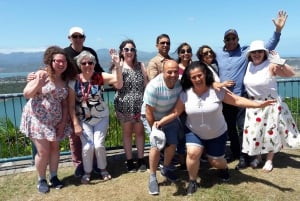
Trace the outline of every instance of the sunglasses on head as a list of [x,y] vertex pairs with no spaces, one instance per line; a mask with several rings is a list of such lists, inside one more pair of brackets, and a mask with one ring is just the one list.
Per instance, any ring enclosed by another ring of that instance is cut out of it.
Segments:
[[236,40],[236,37],[229,37],[225,38],[225,41],[227,42]]
[[180,54],[191,53],[193,52],[191,51],[193,50],[189,49],[184,50],[186,49],[181,49],[180,52]]
[[171,42],[163,41],[158,43],[161,45],[168,45],[169,47],[170,43]]
[[87,64],[90,65],[94,64],[94,62],[90,61],[88,62],[82,62],[81,65],[86,66]]
[[208,51],[202,53],[203,56],[206,56],[210,54],[212,55],[213,54],[212,50],[208,50]]
[[84,35],[72,35],[71,37],[74,39],[80,38],[80,39],[84,38]]
[[135,52],[137,50],[134,48],[124,48],[122,49],[126,52]]

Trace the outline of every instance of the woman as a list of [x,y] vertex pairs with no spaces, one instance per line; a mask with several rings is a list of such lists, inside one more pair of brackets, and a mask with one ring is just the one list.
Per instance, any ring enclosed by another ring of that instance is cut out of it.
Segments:
[[[142,172],[146,171],[146,166],[144,160],[144,147],[145,141],[144,128],[143,124],[141,120],[141,108],[143,101],[143,96],[145,88],[148,82],[147,72],[143,63],[138,62],[137,55],[136,46],[133,40],[128,39],[122,42],[119,47],[119,56],[123,63],[123,70],[122,74],[123,78],[123,81],[113,85],[117,90],[116,95],[115,93],[114,103],[116,115],[121,124],[123,135],[123,146],[125,151],[127,162],[127,168],[128,172],[136,172],[136,169]],[[137,167],[135,167],[133,158],[132,149],[132,134],[135,133],[135,138],[137,149],[138,154]]]
[[175,51],[177,54],[178,55],[177,62],[179,65],[179,71],[180,79],[185,69],[192,61],[192,57],[193,55],[191,46],[188,43],[184,42],[182,43],[181,43]]
[[215,84],[214,82],[216,88],[226,87],[230,87],[234,85],[234,81],[232,80],[225,81],[221,83],[221,81],[218,74],[219,71],[218,66],[216,59],[216,55],[215,53],[210,46],[206,45],[202,45],[197,51],[196,55],[200,62],[202,62],[206,64],[208,68],[212,71],[215,82]]
[[71,125],[67,124],[68,120],[67,101],[68,92],[67,85],[68,80],[75,78],[77,74],[76,68],[71,62],[62,48],[55,46],[51,46],[45,50],[43,61],[46,66],[45,68],[34,73],[34,79],[29,80],[23,92],[24,96],[29,100],[24,107],[22,113],[20,129],[25,135],[31,139],[37,149],[37,153],[35,156],[35,163],[38,174],[38,183],[37,187],[39,192],[44,193],[49,192],[49,187],[46,178],[46,172],[47,166],[49,163],[50,177],[50,186],[59,189],[63,187],[63,183],[57,178],[57,174],[60,150],[59,147],[59,141],[72,133]]
[[94,153],[97,159],[97,165],[99,169],[103,180],[110,180],[111,176],[106,169],[107,163],[105,145],[105,139],[109,123],[109,110],[102,97],[102,86],[105,84],[114,84],[122,81],[122,67],[119,65],[120,61],[114,49],[109,51],[116,66],[115,74],[104,73],[106,72],[96,73],[94,70],[96,63],[96,59],[94,55],[87,51],[82,51],[79,55],[74,58],[81,71],[77,80],[69,83],[69,112],[74,128],[74,133],[79,136],[80,136],[82,144],[82,154],[84,170],[84,174],[81,179],[82,184],[86,184],[90,182],[90,178],[93,166]]
[[183,88],[183,92],[181,92],[180,97],[177,101],[176,105],[172,112],[154,124],[157,128],[162,126],[179,116],[182,112],[186,111],[187,119],[185,125],[187,130],[186,137],[187,157],[186,162],[190,181],[187,190],[187,194],[190,195],[197,191],[197,179],[200,163],[200,158],[205,148],[210,165],[220,170],[220,178],[224,181],[229,180],[229,175],[227,163],[224,157],[227,138],[227,126],[222,111],[222,101],[228,104],[235,105],[241,107],[264,107],[275,101],[269,100],[260,103],[240,97],[223,88],[218,91],[213,88],[212,84],[214,81],[212,72],[208,68],[206,64],[196,61],[198,62],[192,62],[185,71],[181,79],[181,83]]
[[272,161],[275,153],[280,151],[284,147],[300,147],[300,137],[299,132],[287,105],[281,99],[278,95],[276,77],[290,77],[296,74],[293,68],[287,64],[278,65],[280,64],[271,63],[268,59],[268,51],[265,47],[263,41],[258,40],[252,42],[247,55],[249,62],[244,79],[245,87],[249,97],[254,100],[259,101],[271,99],[275,99],[278,101],[273,105],[264,109],[246,109],[246,116],[244,126],[244,131],[242,151],[252,156],[257,155],[256,159],[251,162],[251,167],[256,168],[261,162],[260,154],[267,154],[265,165],[264,165],[262,170],[265,172],[269,172],[273,169],[273,165]]
[[[177,62],[179,66],[179,78],[180,80],[182,76],[184,71],[192,61],[192,55],[193,57],[192,48],[188,43],[184,42],[182,43],[181,43],[175,51],[177,54],[178,55]],[[178,141],[176,152],[177,152],[179,158],[180,168],[180,169],[186,171],[186,153],[185,140],[184,131],[182,131],[182,135],[179,136]],[[183,113],[180,117],[181,122],[184,126],[186,118],[186,117],[187,116]]]

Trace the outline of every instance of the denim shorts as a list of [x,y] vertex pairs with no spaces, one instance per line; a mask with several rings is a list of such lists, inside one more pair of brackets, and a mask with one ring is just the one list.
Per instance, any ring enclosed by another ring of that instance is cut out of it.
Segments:
[[182,132],[182,128],[180,120],[177,117],[176,119],[169,123],[165,125],[161,128],[164,133],[165,133],[166,137],[166,145],[175,144],[177,145],[178,143],[178,137],[181,132]]
[[187,147],[189,145],[195,146],[204,147],[206,152],[207,156],[213,158],[220,158],[225,156],[226,145],[227,137],[227,131],[220,136],[216,138],[207,140],[203,139],[202,139],[197,135],[191,132],[187,133],[186,134],[186,143]]

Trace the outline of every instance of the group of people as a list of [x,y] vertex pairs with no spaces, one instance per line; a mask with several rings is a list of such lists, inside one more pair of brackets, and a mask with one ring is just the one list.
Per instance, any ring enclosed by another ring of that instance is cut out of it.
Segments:
[[[188,195],[195,193],[198,186],[197,181],[201,155],[205,154],[210,164],[219,170],[219,175],[222,181],[228,181],[230,177],[227,164],[228,160],[239,159],[236,169],[248,167],[258,167],[262,161],[261,154],[268,154],[262,171],[269,172],[273,169],[273,155],[285,146],[294,147],[300,146],[299,132],[286,105],[277,94],[276,76],[290,77],[295,73],[292,67],[282,61],[276,53],[270,51],[276,47],[287,18],[287,13],[281,10],[273,22],[276,29],[268,43],[258,40],[254,41],[248,46],[240,46],[238,32],[231,28],[224,33],[224,48],[217,53],[208,45],[200,46],[196,54],[198,61],[192,61],[192,49],[190,44],[184,42],[175,50],[178,56],[176,60],[169,56],[171,41],[167,34],[160,34],[156,40],[157,55],[149,61],[147,67],[137,59],[137,50],[134,41],[129,39],[122,42],[117,50],[113,49],[109,52],[112,58],[111,73],[104,72],[100,65],[95,51],[82,45],[86,36],[81,28],[75,26],[71,29],[68,37],[71,41],[71,45],[64,49],[54,46],[45,50],[44,61],[46,67],[28,76],[28,83],[24,90],[24,96],[29,99],[23,110],[21,124],[21,131],[31,138],[37,149],[35,160],[39,178],[38,183],[38,191],[44,193],[49,191],[46,175],[46,166],[50,165],[50,186],[60,189],[63,185],[57,176],[59,156],[59,141],[69,135],[72,158],[75,165],[75,176],[81,177],[82,184],[89,183],[92,171],[100,174],[104,180],[110,180],[111,176],[106,168],[105,139],[109,122],[108,108],[103,99],[102,90],[103,84],[112,85],[116,90],[114,101],[115,114],[121,124],[126,163],[128,172],[146,171],[147,167],[144,158],[145,132],[151,136],[153,129],[160,129],[165,133],[166,145],[162,151],[152,142],[149,154],[149,195],[159,195],[159,187],[156,175],[160,160],[162,163],[160,173],[172,182],[179,181],[172,166],[172,161],[177,151],[181,166],[187,168],[189,179],[187,190]],[[137,161],[132,155],[132,137],[134,133],[137,149]],[[229,139],[231,152],[226,154],[226,143]]]

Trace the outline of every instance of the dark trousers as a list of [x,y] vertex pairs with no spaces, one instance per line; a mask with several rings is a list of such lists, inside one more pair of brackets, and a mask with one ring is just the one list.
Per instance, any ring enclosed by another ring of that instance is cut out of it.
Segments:
[[245,108],[241,108],[230,105],[223,103],[223,113],[225,120],[227,124],[228,130],[227,129],[228,136],[230,143],[230,148],[232,155],[232,157],[237,159],[240,158],[241,152],[241,144],[242,140],[244,123],[245,115]]
[[73,164],[77,167],[78,165],[82,164],[82,145],[80,137],[76,135],[74,133],[70,135],[69,140],[71,155]]

